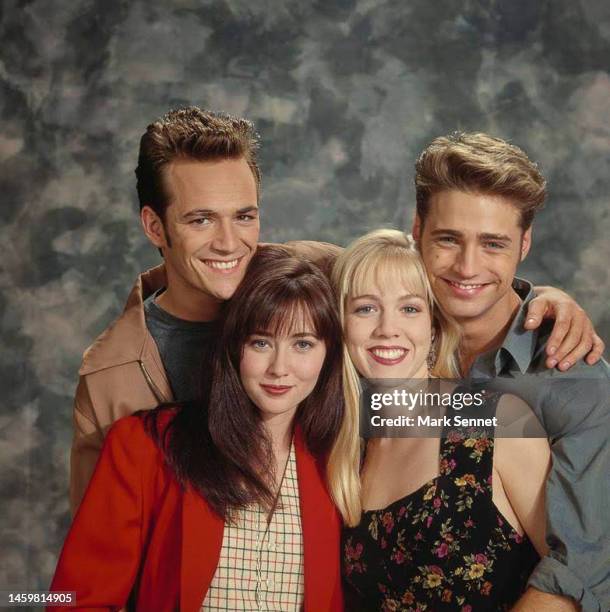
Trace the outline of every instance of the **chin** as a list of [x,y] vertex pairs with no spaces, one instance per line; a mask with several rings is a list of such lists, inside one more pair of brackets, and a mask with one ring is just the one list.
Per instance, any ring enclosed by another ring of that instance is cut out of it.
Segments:
[[466,303],[455,299],[449,299],[444,306],[446,312],[451,316],[458,319],[475,318],[483,314],[490,307],[486,304]]
[[220,301],[226,301],[232,298],[238,287],[238,283],[233,286],[213,287],[208,287],[205,293],[209,293],[213,297]]

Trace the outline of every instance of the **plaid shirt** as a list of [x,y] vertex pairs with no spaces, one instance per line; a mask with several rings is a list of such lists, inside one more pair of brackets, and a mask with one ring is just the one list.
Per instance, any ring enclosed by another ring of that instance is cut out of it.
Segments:
[[267,513],[259,506],[253,504],[240,513],[236,524],[225,523],[223,542],[217,569],[201,608],[202,612],[247,610],[252,611],[297,612],[303,609],[304,595],[304,578],[303,547],[294,443],[291,448],[277,506],[267,529]]

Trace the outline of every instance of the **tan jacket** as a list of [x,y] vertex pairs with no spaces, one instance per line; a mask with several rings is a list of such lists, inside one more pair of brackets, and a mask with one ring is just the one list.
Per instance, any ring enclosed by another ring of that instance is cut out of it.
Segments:
[[[80,377],[76,392],[73,415],[74,435],[71,453],[70,486],[70,503],[73,516],[81,501],[94,470],[107,430],[114,421],[137,411],[152,409],[162,402],[173,401],[171,389],[156,343],[146,327],[143,304],[147,297],[166,284],[165,268],[161,265],[140,275],[130,294],[123,312],[94,342],[85,352],[79,373]],[[333,245],[308,241],[299,241],[285,244],[292,251],[319,265],[325,273],[329,274],[335,257],[341,249]]]
[[145,324],[143,301],[152,293],[165,285],[166,281],[164,266],[159,266],[140,275],[130,294],[122,315],[107,328],[85,352],[79,373],[80,377],[76,392],[73,415],[74,433],[71,455],[70,496],[71,509],[74,514],[84,494],[101,450],[105,434],[112,423],[121,417],[130,415],[139,410],[153,408],[161,402],[172,400],[171,389],[156,345]]

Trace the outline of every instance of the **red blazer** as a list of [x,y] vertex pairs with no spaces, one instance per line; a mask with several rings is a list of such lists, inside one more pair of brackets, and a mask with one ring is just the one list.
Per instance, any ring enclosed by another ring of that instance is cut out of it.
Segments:
[[[50,589],[56,591],[76,591],[76,608],[97,610],[124,607],[131,594],[138,610],[198,612],[216,570],[223,539],[224,522],[201,497],[189,489],[183,491],[164,462],[162,454],[146,432],[140,417],[130,416],[119,420],[110,430],[92,479],[65,541]],[[305,612],[341,611],[342,607],[340,568],[340,520],[325,487],[322,470],[297,433],[295,444],[304,551]]]

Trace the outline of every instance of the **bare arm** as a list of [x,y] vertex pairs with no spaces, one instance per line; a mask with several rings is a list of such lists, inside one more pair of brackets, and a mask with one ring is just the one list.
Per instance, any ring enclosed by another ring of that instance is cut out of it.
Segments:
[[530,586],[512,609],[512,612],[577,612],[582,608],[572,599],[540,591]]
[[541,557],[546,556],[548,549],[545,539],[545,488],[550,466],[550,448],[547,440],[543,438],[497,438],[495,444],[494,465],[501,481],[501,485],[512,508],[520,524]]

